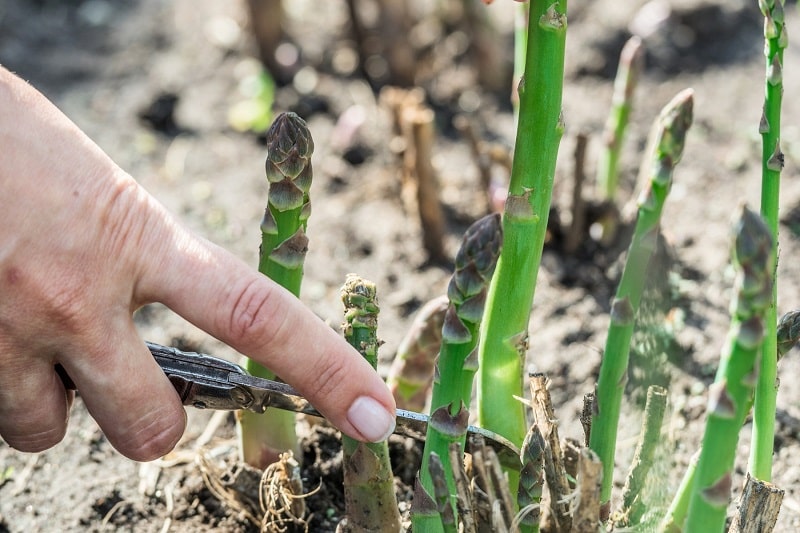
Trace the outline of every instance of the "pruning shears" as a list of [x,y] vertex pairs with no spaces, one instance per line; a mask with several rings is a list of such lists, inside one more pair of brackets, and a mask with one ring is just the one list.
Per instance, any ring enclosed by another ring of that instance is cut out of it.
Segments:
[[[261,414],[269,407],[315,416],[322,416],[300,393],[287,384],[250,375],[241,366],[221,358],[206,354],[191,352],[147,342],[147,347],[174,387],[181,399],[182,404],[200,409],[225,410],[248,410]],[[521,467],[518,447],[503,437],[483,428],[468,425],[467,436],[481,436],[486,445],[494,449],[501,464],[519,471]],[[395,433],[424,441],[429,416],[423,414],[397,408]],[[56,369],[68,389],[75,389],[75,385],[61,366],[57,365]],[[467,451],[472,447],[474,438],[467,438]]]

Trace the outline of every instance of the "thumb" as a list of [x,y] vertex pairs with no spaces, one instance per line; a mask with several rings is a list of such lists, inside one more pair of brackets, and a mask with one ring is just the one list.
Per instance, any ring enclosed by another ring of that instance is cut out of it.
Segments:
[[140,286],[146,299],[163,303],[191,322],[274,372],[304,395],[326,418],[346,434],[356,439],[377,442],[385,439],[393,432],[395,421],[395,402],[389,390],[371,366],[335,332],[289,292],[221,248],[173,224],[173,238],[151,264],[158,267],[145,273]]

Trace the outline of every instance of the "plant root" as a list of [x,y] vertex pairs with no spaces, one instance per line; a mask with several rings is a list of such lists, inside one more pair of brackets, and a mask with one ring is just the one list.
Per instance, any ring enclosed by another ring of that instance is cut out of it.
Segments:
[[299,531],[308,532],[308,522],[306,518],[306,507],[304,499],[319,489],[304,494],[299,464],[293,457],[293,452],[289,451],[280,455],[279,461],[268,466],[261,478],[259,489],[259,497],[261,510],[264,514],[261,522],[261,532],[276,532]]

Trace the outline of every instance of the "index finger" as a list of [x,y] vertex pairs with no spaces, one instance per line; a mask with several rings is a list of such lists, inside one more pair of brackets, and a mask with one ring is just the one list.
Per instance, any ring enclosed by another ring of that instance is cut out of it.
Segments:
[[149,299],[160,301],[191,322],[271,370],[302,393],[321,413],[343,432],[358,440],[383,441],[395,428],[395,402],[389,390],[371,366],[334,331],[290,293],[221,248],[173,224],[174,231],[155,256],[157,268],[148,269],[140,286]]

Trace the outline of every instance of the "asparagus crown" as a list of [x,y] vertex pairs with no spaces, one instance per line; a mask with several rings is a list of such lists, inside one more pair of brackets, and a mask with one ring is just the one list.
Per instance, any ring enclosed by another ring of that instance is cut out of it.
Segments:
[[380,342],[377,337],[377,320],[379,309],[377,302],[376,288],[375,284],[354,274],[348,274],[346,281],[341,290],[341,295],[345,310],[345,321],[342,327],[345,336],[352,345],[357,348],[374,368],[377,363],[377,353]]
[[475,324],[481,321],[489,283],[500,253],[502,242],[502,228],[500,214],[494,214],[486,216],[472,224],[465,234],[455,260],[455,271],[448,287],[448,297],[451,303],[445,319],[445,331],[449,328],[466,332],[462,320]]
[[779,358],[783,356],[797,344],[800,339],[800,310],[793,310],[782,316],[777,327],[777,333],[778,343],[777,345]]
[[302,207],[310,188],[312,176],[311,158],[314,148],[314,143],[305,121],[296,114],[290,112],[280,114],[275,120],[266,134],[267,149],[266,174],[270,184],[269,201],[272,206],[281,211]]
[[737,287],[738,292],[732,306],[739,318],[746,319],[764,310],[770,305],[772,298],[772,289],[775,260],[772,250],[773,243],[772,234],[760,215],[743,206],[735,228],[733,259],[739,270]]
[[531,505],[530,511],[522,514],[521,523],[529,526],[538,525],[540,518],[540,511],[537,504],[541,501],[544,481],[544,458],[546,443],[537,424],[533,424],[526,435],[520,451],[520,456],[522,467],[517,497],[517,501],[521,510]]
[[691,126],[693,115],[693,89],[686,89],[674,97],[672,101],[662,110],[657,123],[659,129],[656,144],[655,170],[654,175],[658,178],[665,176],[664,181],[668,180],[673,168],[681,159],[685,143],[686,134]]

